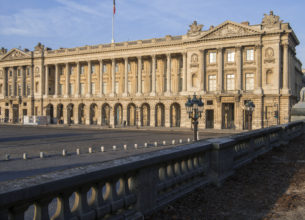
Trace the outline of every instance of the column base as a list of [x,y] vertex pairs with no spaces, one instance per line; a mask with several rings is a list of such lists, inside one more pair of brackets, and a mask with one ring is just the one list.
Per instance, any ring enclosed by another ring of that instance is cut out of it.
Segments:
[[136,93],[136,96],[142,96],[144,94],[142,93]]
[[109,96],[111,97],[115,97],[117,95],[114,93],[110,93]]
[[289,94],[287,95],[291,94],[291,90],[287,88],[283,88],[282,90],[281,88],[281,94]]
[[92,94],[87,94],[86,96],[87,98],[91,98],[92,96]]
[[53,95],[53,98],[58,98],[58,95]]
[[263,89],[262,88],[258,88],[254,90],[254,94],[263,94]]
[[171,96],[173,94],[170,92],[165,92],[164,95],[167,96]]
[[152,96],[156,96],[156,92],[152,92],[148,95]]
[[127,93],[123,93],[122,96],[124,97],[128,97],[130,95]]

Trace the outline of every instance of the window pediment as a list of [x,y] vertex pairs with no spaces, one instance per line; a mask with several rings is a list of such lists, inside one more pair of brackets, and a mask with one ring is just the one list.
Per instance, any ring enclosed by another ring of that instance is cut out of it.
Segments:
[[30,58],[31,56],[18,49],[13,49],[7,53],[8,54],[1,58],[3,59],[0,60],[14,60],[19,59]]

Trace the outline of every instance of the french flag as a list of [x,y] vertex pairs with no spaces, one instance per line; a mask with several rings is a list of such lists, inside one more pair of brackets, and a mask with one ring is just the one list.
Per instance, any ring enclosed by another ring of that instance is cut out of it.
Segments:
[[115,4],[115,0],[113,0],[113,13],[114,15],[116,11]]

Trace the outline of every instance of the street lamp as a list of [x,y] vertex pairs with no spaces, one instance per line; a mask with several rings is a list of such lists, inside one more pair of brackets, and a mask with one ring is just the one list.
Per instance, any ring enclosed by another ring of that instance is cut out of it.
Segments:
[[198,129],[198,119],[201,118],[204,106],[204,103],[202,102],[202,98],[197,99],[196,94],[194,94],[192,100],[190,96],[189,96],[187,101],[185,104],[186,109],[190,119],[192,119],[192,122],[194,126],[194,141],[197,141],[198,139],[197,133]]
[[252,114],[255,108],[255,104],[250,100],[246,102],[245,105],[245,111],[246,109],[249,113],[248,120],[248,129],[251,130],[252,130],[252,123],[250,126],[250,117],[252,121]]

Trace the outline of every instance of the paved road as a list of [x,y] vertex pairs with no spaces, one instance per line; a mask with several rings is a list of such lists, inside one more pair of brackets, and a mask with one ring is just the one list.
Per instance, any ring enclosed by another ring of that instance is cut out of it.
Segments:
[[[192,131],[188,130],[146,130],[93,129],[86,127],[80,128],[58,127],[36,127],[10,126],[0,125],[0,181],[4,181],[36,175],[43,174],[49,172],[106,161],[141,153],[158,150],[169,147],[174,147],[170,143],[175,140],[176,145],[181,138],[185,144],[188,138],[192,139]],[[232,132],[216,131],[211,130],[200,132],[200,139],[213,138],[228,135]],[[69,156],[63,157],[61,154],[63,149],[67,150]],[[43,159],[39,158],[39,152],[44,152],[47,157]],[[23,153],[27,153],[30,159],[24,160],[22,158]],[[4,160],[6,154],[9,154],[12,159],[8,161]],[[94,153],[88,154],[88,147],[92,147]],[[80,149],[81,155],[76,155],[76,148]],[[127,144],[127,150],[122,149],[124,144]],[[101,146],[104,146],[105,152],[101,152]],[[154,147],[154,142],[158,142],[158,147]],[[116,145],[117,150],[113,151],[113,145]],[[134,144],[138,144],[138,148],[134,149]],[[166,140],[166,146],[161,145]],[[144,147],[145,141],[149,147]]]

